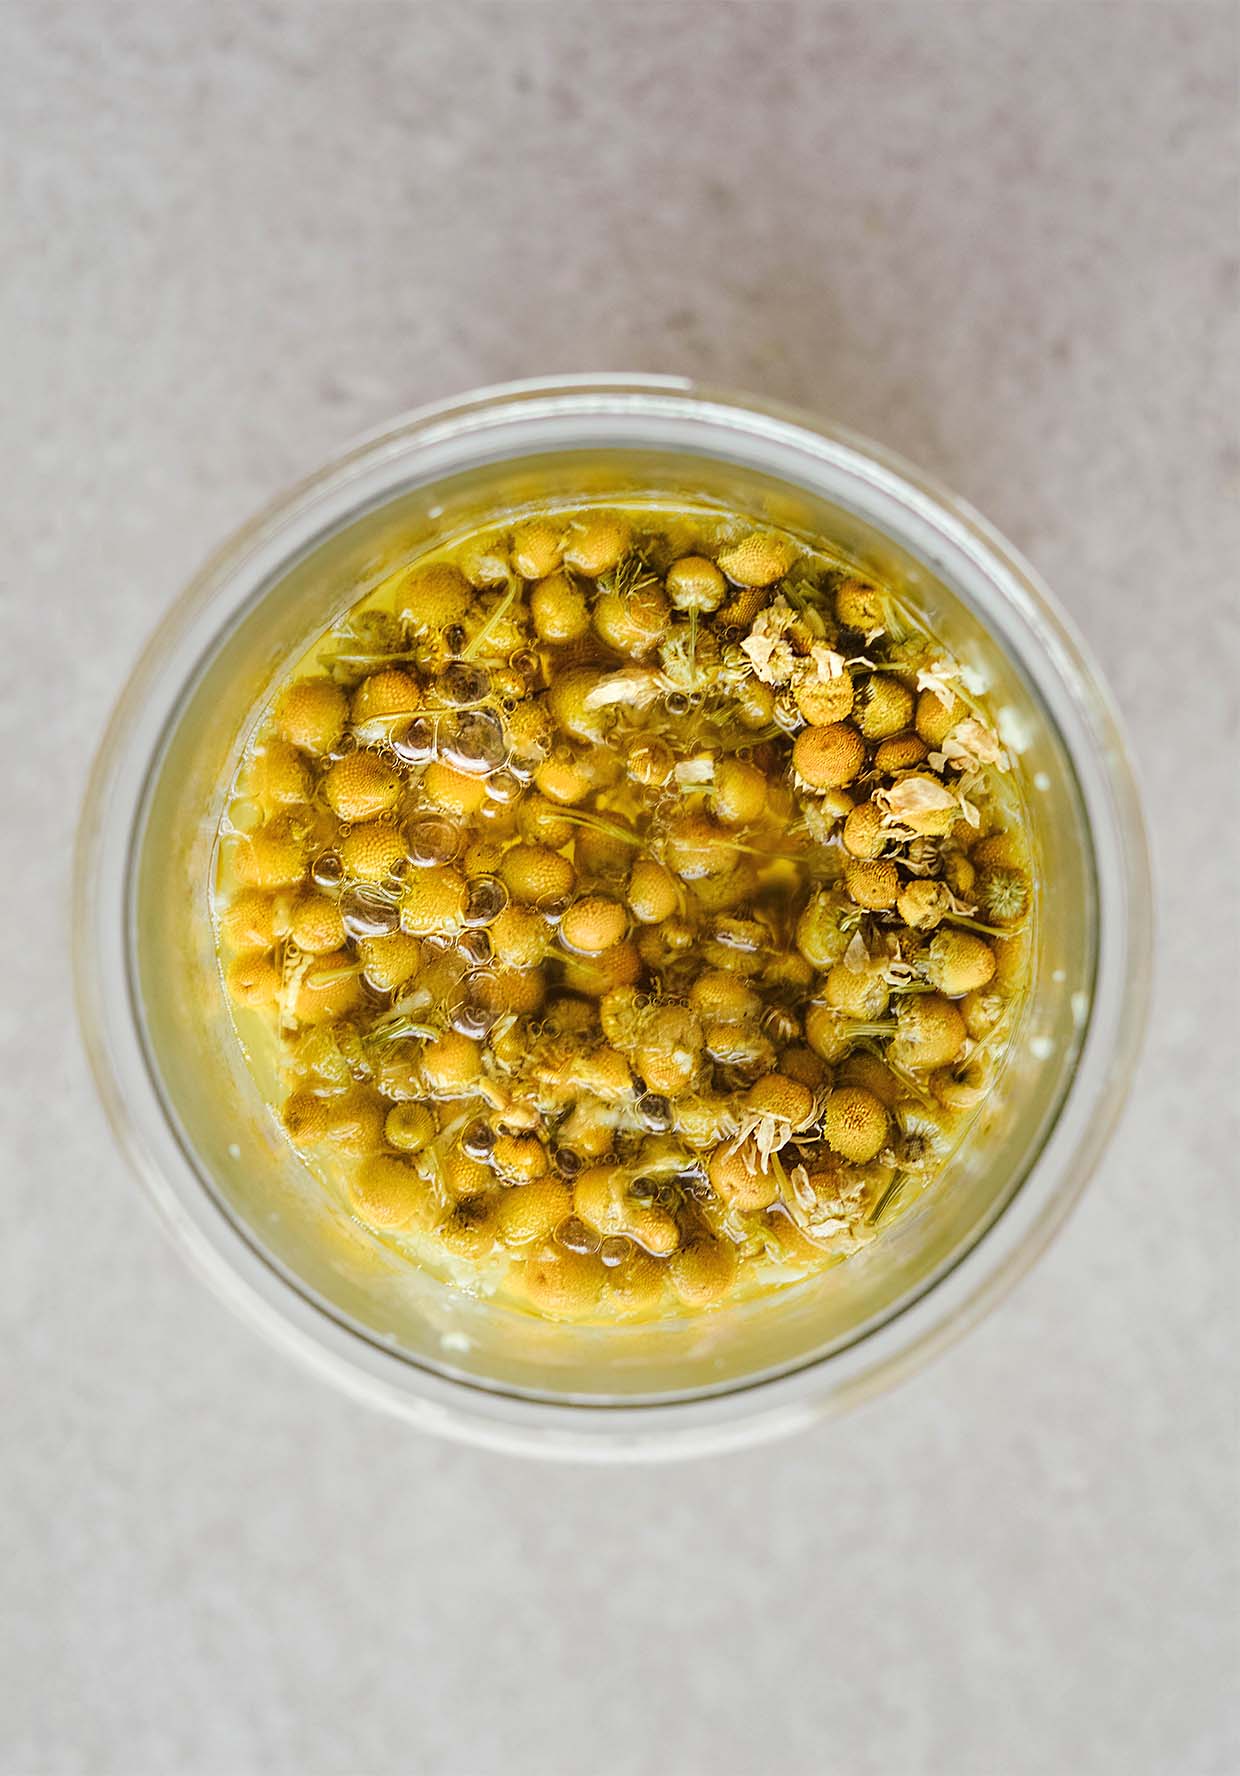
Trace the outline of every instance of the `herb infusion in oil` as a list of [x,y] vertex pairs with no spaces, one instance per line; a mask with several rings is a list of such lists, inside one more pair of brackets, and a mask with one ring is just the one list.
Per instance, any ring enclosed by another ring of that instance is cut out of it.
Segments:
[[939,1177],[1001,1075],[1029,964],[1034,895],[1019,773],[956,663],[897,591],[861,577],[832,549],[716,511],[652,504],[542,511],[459,538],[388,573],[287,678],[257,723],[220,836],[215,916],[225,978],[246,1050],[276,1055],[281,1128],[344,1211],[408,1263],[538,1315],[606,1322],[678,1315],[781,1287],[856,1254]]

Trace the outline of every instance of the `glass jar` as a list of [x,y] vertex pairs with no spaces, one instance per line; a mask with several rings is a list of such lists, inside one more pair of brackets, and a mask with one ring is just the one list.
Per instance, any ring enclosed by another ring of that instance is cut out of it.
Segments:
[[[363,442],[270,507],[223,548],[175,603],[126,687],[99,752],[84,808],[76,880],[77,976],[85,1038],[108,1114],[156,1205],[198,1267],[247,1316],[343,1386],[422,1425],[508,1449],[607,1460],[729,1447],[813,1421],[896,1379],[960,1332],[1011,1285],[1062,1222],[1101,1152],[1133,1071],[1147,997],[1149,926],[1147,870],[1140,809],[1112,706],[1079,641],[1031,570],[975,512],[881,449],[795,411],[668,378],[618,377],[507,385],[419,411]],[[257,711],[285,670],[347,608],[379,559],[521,507],[650,492],[725,505],[842,544],[863,570],[904,583],[952,652],[984,680],[1029,787],[1042,891],[1031,988],[996,1110],[976,1125],[948,1177],[846,1264],[760,1300],[655,1326],[566,1327],[495,1306],[394,1262],[359,1228],[335,1215],[276,1125],[235,1038],[216,963],[206,897],[217,819]]]

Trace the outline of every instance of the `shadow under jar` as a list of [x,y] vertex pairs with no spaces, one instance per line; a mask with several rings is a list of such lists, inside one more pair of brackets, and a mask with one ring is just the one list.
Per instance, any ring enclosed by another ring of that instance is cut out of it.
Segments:
[[[1078,642],[1028,568],[976,514],[882,451],[798,413],[664,379],[619,378],[505,386],[418,413],[361,445],[269,509],[219,553],[173,609],[124,692],[95,767],[80,839],[77,916],[79,993],[88,1048],[108,1111],[158,1206],[199,1265],[235,1304],[341,1384],[422,1424],[507,1448],[604,1460],[699,1452],[794,1428],[893,1379],[971,1321],[1036,1256],[1083,1186],[1118,1111],[1139,1043],[1146,991],[1149,896],[1139,807],[1110,705]],[[716,505],[831,544],[877,580],[895,585],[955,656],[982,674],[1019,752],[1041,894],[1029,985],[994,1110],[982,1112],[942,1180],[849,1261],[779,1291],[698,1315],[645,1324],[577,1325],[543,1320],[451,1288],[411,1266],[392,1266],[383,1247],[341,1216],[284,1137],[270,1105],[277,1092],[241,1049],[223,989],[208,900],[217,830],[246,744],[276,685],[356,599],[374,563],[529,508],[653,500]]]

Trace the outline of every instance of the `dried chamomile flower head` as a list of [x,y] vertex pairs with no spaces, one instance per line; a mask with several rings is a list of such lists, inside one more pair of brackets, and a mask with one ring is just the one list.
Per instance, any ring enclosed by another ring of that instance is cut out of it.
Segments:
[[621,516],[613,512],[600,511],[587,514],[569,524],[563,545],[563,559],[570,566],[588,577],[595,578],[614,569],[628,552],[630,544],[630,527]]
[[624,909],[619,903],[605,895],[591,893],[576,900],[564,913],[560,926],[561,941],[570,948],[591,955],[598,955],[624,939],[628,923]]
[[560,571],[536,583],[530,595],[529,606],[535,632],[540,640],[550,645],[563,645],[581,640],[589,631],[591,622],[589,606],[584,588],[570,575]]
[[840,671],[836,676],[806,676],[793,680],[793,693],[798,710],[808,723],[823,726],[843,721],[853,712],[855,698],[853,679],[847,671]]
[[767,803],[768,781],[764,773],[755,765],[742,759],[730,758],[721,761],[714,771],[710,792],[713,811],[718,819],[726,825],[735,826],[752,824],[761,818]]
[[450,1030],[426,1045],[421,1058],[421,1072],[428,1092],[435,1097],[445,1099],[467,1095],[475,1088],[481,1071],[482,1051],[480,1043],[456,1031]]
[[654,577],[638,582],[628,591],[600,590],[594,606],[594,627],[602,641],[617,652],[635,659],[644,658],[653,652],[665,638],[669,626],[670,608],[666,595]]
[[914,768],[925,760],[928,750],[924,742],[915,734],[908,733],[896,735],[883,741],[876,747],[873,759],[873,770],[877,776],[892,776]]
[[345,693],[328,678],[303,678],[292,683],[278,698],[275,707],[275,721],[278,734],[293,746],[315,755],[327,754],[335,747],[343,732],[348,711]]
[[1018,934],[994,940],[992,947],[995,960],[994,982],[996,989],[1011,997],[1018,995],[1028,974],[1030,963],[1031,933],[1026,930]]
[[960,803],[958,797],[935,776],[914,773],[902,778],[889,789],[876,791],[875,799],[883,808],[893,827],[905,827],[920,835],[941,836],[949,833],[960,817]]
[[269,950],[275,942],[275,900],[272,895],[257,889],[246,889],[233,896],[220,910],[217,921],[220,934],[229,947],[238,951]]
[[306,872],[307,852],[305,841],[286,815],[281,815],[261,827],[240,843],[235,854],[235,868],[238,879],[244,884],[268,891],[300,884]]
[[1029,879],[1022,870],[998,864],[982,868],[978,873],[974,890],[979,911],[983,918],[994,924],[1012,923],[1023,918],[1028,910],[1030,899]]
[[514,527],[511,542],[511,561],[516,572],[528,581],[542,580],[554,572],[561,560],[562,534],[560,526],[547,519],[533,518]]
[[424,801],[430,806],[441,811],[450,818],[461,819],[478,812],[487,800],[486,783],[484,777],[459,770],[438,758],[426,768],[421,781],[421,794]]
[[855,718],[858,727],[867,740],[878,741],[899,733],[911,722],[914,711],[913,693],[898,679],[888,674],[875,673],[865,682]]
[[718,609],[726,594],[727,586],[723,572],[705,556],[690,555],[673,562],[667,573],[665,582],[667,594],[675,608],[681,611],[712,612]]
[[889,1003],[891,991],[881,967],[868,962],[858,969],[843,961],[833,965],[825,977],[824,996],[828,1007],[841,1015],[867,1023],[875,1022],[883,1016]]
[[607,1301],[619,1317],[652,1318],[662,1303],[665,1293],[665,1266],[641,1250],[635,1249],[607,1276],[606,1291]]
[[496,1138],[491,1153],[491,1163],[499,1176],[515,1183],[529,1182],[547,1174],[550,1168],[548,1154],[536,1135],[501,1132]]
[[251,1010],[260,1010],[275,1004],[281,991],[281,973],[269,956],[262,954],[247,954],[239,957],[230,965],[226,973],[226,984],[230,997],[239,1005]]
[[517,904],[506,905],[489,927],[492,948],[496,961],[515,969],[534,969],[541,963],[547,951],[550,935],[545,919],[534,907]]
[[[535,788],[541,793],[537,800],[545,806],[549,803],[560,808],[570,808],[586,798],[595,785],[590,765],[560,746],[555,746],[535,772]],[[566,844],[575,832],[581,836],[581,828],[575,828],[562,815],[553,833],[563,833],[563,838],[555,838],[550,828],[539,836],[543,845]],[[527,836],[532,836],[521,821],[521,814],[527,811],[523,802],[516,822]]]
[[573,1209],[573,1195],[568,1185],[561,1179],[545,1175],[521,1187],[504,1192],[496,1208],[496,1222],[500,1238],[507,1246],[520,1247],[548,1240]]
[[394,826],[378,822],[365,822],[353,828],[339,843],[339,856],[346,875],[356,880],[374,883],[380,882],[399,873],[407,858],[406,841]]
[[292,1139],[302,1145],[318,1146],[328,1138],[330,1126],[330,1102],[312,1091],[304,1090],[290,1094],[280,1111],[282,1124]]
[[411,935],[425,937],[454,934],[462,928],[468,900],[466,880],[453,868],[426,868],[412,873],[405,882],[400,908],[400,923],[403,930]]
[[338,904],[324,895],[313,893],[300,897],[293,906],[288,928],[289,938],[299,949],[315,955],[325,954],[340,948],[345,940],[345,930]]
[[575,872],[572,861],[545,845],[519,843],[505,854],[500,871],[502,880],[515,901],[542,907],[553,906],[569,897],[575,885]]
[[889,1111],[893,1111],[905,1093],[905,1087],[892,1073],[883,1060],[876,1054],[862,1050],[856,1050],[846,1056],[839,1068],[837,1077],[840,1084],[862,1087],[876,1097]]
[[750,1144],[725,1141],[715,1148],[708,1162],[707,1175],[714,1190],[727,1207],[745,1213],[755,1212],[768,1207],[777,1200],[779,1192],[778,1178],[772,1168],[762,1169],[756,1149]]
[[960,1009],[969,1037],[978,1042],[985,1042],[1007,1013],[1007,1003],[1002,994],[995,990],[993,984],[989,988],[976,989],[966,994],[960,1002]]
[[704,1307],[721,1300],[731,1291],[737,1276],[738,1260],[736,1248],[730,1240],[701,1237],[687,1244],[673,1256],[670,1262],[670,1282],[681,1302],[688,1306]]
[[887,1111],[882,1101],[870,1091],[860,1086],[840,1086],[829,1095],[824,1111],[823,1132],[828,1144],[845,1159],[858,1163],[864,1163],[874,1158],[886,1144],[890,1125]]
[[548,1243],[526,1262],[524,1273],[525,1292],[530,1302],[542,1314],[555,1318],[587,1316],[597,1302],[607,1276],[606,1268],[596,1256],[571,1252]]
[[841,627],[868,635],[880,633],[886,624],[886,602],[880,589],[871,583],[857,578],[845,579],[837,588],[835,595],[835,616]]
[[949,998],[956,998],[987,985],[995,974],[996,964],[994,952],[984,940],[970,932],[952,929],[939,931],[930,943],[926,964],[926,975],[933,986]]
[[356,1087],[331,1098],[329,1103],[327,1137],[333,1146],[346,1155],[357,1157],[376,1151],[383,1143],[383,1130],[387,1107],[378,1094],[365,1087]]
[[506,714],[505,724],[508,741],[513,754],[528,757],[539,757],[545,752],[554,737],[554,723],[544,699],[533,699],[519,704]]
[[743,727],[751,731],[766,729],[774,720],[775,706],[774,692],[771,688],[754,678],[742,685],[737,695],[735,706],[736,718]]
[[358,1218],[372,1227],[385,1230],[428,1224],[433,1214],[433,1203],[422,1178],[406,1160],[391,1155],[375,1154],[361,1162],[352,1177],[349,1191],[351,1207]]
[[311,959],[304,971],[297,976],[290,996],[292,1020],[301,1025],[331,1022],[348,1014],[361,1000],[361,986],[357,961],[346,949],[342,948]]
[[923,690],[918,696],[915,715],[915,730],[929,748],[936,749],[941,746],[953,726],[964,717],[965,711],[958,698],[950,693],[945,697],[937,690]]
[[417,973],[422,961],[422,949],[418,939],[405,931],[398,930],[388,934],[359,939],[357,947],[366,980],[380,992],[393,992],[406,984]]
[[749,1088],[741,1100],[744,1111],[752,1115],[768,1117],[787,1124],[790,1131],[796,1131],[805,1127],[812,1118],[814,1111],[814,1094],[802,1084],[777,1072],[766,1075]]
[[489,1194],[461,1198],[436,1230],[436,1237],[443,1249],[456,1258],[475,1261],[485,1258],[492,1252],[498,1237],[494,1203]]
[[256,759],[253,775],[255,791],[271,806],[282,807],[307,802],[312,792],[313,778],[309,763],[300,750],[287,740],[271,738]]
[[900,889],[900,877],[895,863],[890,861],[850,859],[844,869],[844,883],[848,894],[857,906],[871,910],[887,910],[895,906]]
[[375,751],[359,750],[345,756],[332,765],[324,780],[324,793],[331,808],[340,820],[351,822],[374,820],[387,813],[394,807],[402,792],[403,780],[398,770]]
[[420,707],[422,700],[421,689],[416,679],[407,671],[394,667],[380,670],[364,678],[354,692],[351,705],[351,720],[357,726],[396,715],[412,713]]
[[802,957],[816,970],[827,970],[842,957],[849,944],[851,932],[847,922],[856,911],[851,902],[831,889],[817,891],[800,915],[795,928],[795,942]]
[[387,1112],[384,1122],[384,1137],[389,1145],[407,1154],[421,1153],[436,1136],[437,1130],[433,1115],[423,1103],[406,1102],[395,1105]]
[[607,673],[595,667],[570,667],[557,674],[547,694],[547,706],[557,725],[572,741],[594,744],[601,741],[615,720],[616,703],[611,699]]
[[883,812],[872,800],[856,804],[848,813],[845,819],[842,835],[843,848],[854,858],[868,860],[877,859],[890,842],[892,836]]
[[793,768],[803,782],[812,789],[825,789],[841,787],[855,780],[865,761],[865,745],[857,730],[846,723],[838,722],[819,727],[807,727],[797,736],[792,753]]
[[903,999],[897,1012],[897,1029],[889,1050],[892,1061],[906,1069],[919,1070],[948,1065],[957,1058],[966,1039],[967,1032],[961,1013],[951,1001],[938,993],[911,996]]
[[656,924],[672,917],[679,905],[679,893],[675,879],[665,867],[649,857],[638,857],[631,867],[626,892],[626,901],[633,916],[640,924]]
[[751,588],[765,588],[771,586],[788,572],[796,557],[795,547],[789,540],[770,533],[754,532],[717,555],[717,566],[728,579],[741,586]]
[[462,546],[458,556],[458,565],[472,586],[481,590],[506,585],[510,574],[510,567],[506,545],[503,538],[485,533],[468,540]]
[[932,929],[939,925],[951,908],[951,894],[943,883],[927,878],[919,878],[905,884],[898,895],[896,906],[900,917],[912,930],[923,931]]
[[403,591],[403,614],[417,629],[435,631],[461,621],[473,602],[474,590],[460,569],[448,563],[440,562],[414,568],[408,576]]

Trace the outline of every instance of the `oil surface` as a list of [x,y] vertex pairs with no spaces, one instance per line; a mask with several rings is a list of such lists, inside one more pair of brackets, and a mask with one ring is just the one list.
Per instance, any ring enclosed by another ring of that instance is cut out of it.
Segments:
[[1027,972],[1034,894],[1019,775],[965,676],[899,591],[863,578],[833,550],[720,511],[651,504],[547,510],[455,539],[388,572],[287,676],[257,720],[220,834],[213,906],[226,984],[259,1076],[280,1079],[274,1112],[320,1182],[377,1241],[453,1284],[547,1316],[601,1321],[658,1318],[777,1288],[852,1256],[940,1176],[981,1105],[998,1090]]

